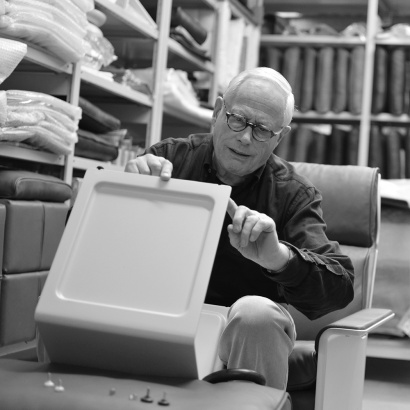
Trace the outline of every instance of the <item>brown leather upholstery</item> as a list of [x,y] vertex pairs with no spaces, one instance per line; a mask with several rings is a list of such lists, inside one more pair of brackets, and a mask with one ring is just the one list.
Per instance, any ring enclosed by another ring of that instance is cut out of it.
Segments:
[[323,198],[322,206],[324,217],[328,227],[327,232],[329,238],[340,243],[342,251],[351,257],[355,270],[355,293],[354,300],[345,308],[313,321],[311,321],[291,306],[289,309],[295,321],[298,338],[294,351],[290,357],[288,390],[291,394],[294,409],[314,409],[315,376],[316,370],[315,338],[321,329],[327,325],[348,315],[370,306],[371,302],[377,252],[379,218],[378,183],[379,179],[377,168],[354,166],[341,166],[301,163],[295,163],[297,171],[307,177],[321,191]]
[[0,174],[0,219],[0,347],[9,346],[16,343],[32,341],[35,337],[35,331],[34,312],[40,293],[45,281],[63,232],[69,206],[63,202],[71,197],[72,193],[71,187],[63,181],[57,178],[25,171],[1,169]]
[[35,328],[34,313],[39,297],[49,271],[42,272],[35,272],[23,273],[15,275],[3,275],[0,279],[1,284],[0,293],[0,346],[7,346],[24,341],[30,341],[35,339]]

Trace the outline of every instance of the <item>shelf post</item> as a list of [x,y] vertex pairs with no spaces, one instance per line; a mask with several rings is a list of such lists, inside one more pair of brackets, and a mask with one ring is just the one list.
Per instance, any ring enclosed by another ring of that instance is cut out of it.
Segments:
[[153,71],[154,75],[153,84],[153,103],[150,122],[149,120],[147,130],[147,146],[157,143],[161,140],[163,117],[163,91],[166,75],[168,55],[168,40],[169,36],[172,7],[172,0],[158,0],[157,17],[157,24],[159,33],[157,42],[154,47],[153,64]]
[[368,165],[371,118],[372,100],[373,77],[375,48],[375,40],[377,27],[378,7],[378,0],[368,0],[367,19],[366,44],[365,49],[365,60],[363,84],[362,109],[362,113],[360,123],[360,134],[358,152],[358,165],[364,166]]

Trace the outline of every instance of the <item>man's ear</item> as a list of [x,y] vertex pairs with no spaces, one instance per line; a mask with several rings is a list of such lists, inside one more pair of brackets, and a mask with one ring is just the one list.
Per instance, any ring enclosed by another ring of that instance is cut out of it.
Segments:
[[223,98],[219,96],[218,96],[216,100],[212,116],[212,126],[214,126],[218,116],[223,106]]
[[290,132],[291,128],[290,126],[285,126],[287,127],[284,127],[279,136],[277,144],[279,144],[284,137]]

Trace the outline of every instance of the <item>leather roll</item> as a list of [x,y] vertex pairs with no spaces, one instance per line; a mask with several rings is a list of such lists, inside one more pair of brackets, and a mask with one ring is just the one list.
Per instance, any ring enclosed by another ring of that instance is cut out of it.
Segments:
[[383,112],[385,112],[386,108],[387,94],[388,70],[388,53],[386,48],[379,46],[377,46],[375,54],[374,74],[373,81],[372,106],[372,113],[377,114]]
[[328,150],[327,156],[329,164],[334,165],[344,165],[344,149],[347,139],[347,134],[345,130],[339,127],[335,126],[332,128],[332,132],[329,138],[329,142],[327,146],[327,152]]
[[359,135],[360,131],[359,127],[356,126],[355,125],[349,133],[348,132],[347,141],[346,165],[357,165],[358,163],[358,157],[359,139]]
[[334,51],[333,47],[323,47],[318,51],[317,69],[315,87],[315,95],[314,106],[316,111],[320,113],[325,113],[331,110],[331,105],[333,89]]
[[302,125],[298,127],[298,130],[295,136],[295,140],[294,155],[293,161],[298,162],[308,162],[308,150],[311,143],[312,137],[312,130],[306,126]]
[[296,46],[292,46],[287,48],[284,52],[283,57],[283,63],[282,72],[283,76],[287,79],[292,88],[295,100],[295,105],[298,106],[300,98],[301,74],[301,48]]
[[307,158],[310,163],[322,164],[326,163],[326,144],[327,136],[321,133],[313,131],[311,139],[311,145],[308,150]]
[[198,44],[202,45],[205,41],[207,37],[207,32],[205,28],[201,24],[198,20],[188,14],[185,10],[180,7],[175,7],[177,8],[173,8],[171,18],[171,27],[181,26],[185,28]]
[[307,112],[313,108],[313,104],[315,85],[316,60],[317,56],[316,50],[312,47],[306,47],[303,51],[303,68],[301,89],[300,98],[300,108],[299,108],[301,112]]
[[369,149],[369,158],[368,163],[369,167],[379,167],[382,178],[386,178],[386,170],[384,158],[383,154],[384,150],[384,135],[382,134],[378,125],[372,125],[370,130]]
[[87,100],[82,97],[79,97],[79,105],[82,110],[82,117],[79,122],[79,127],[85,130],[96,133],[104,133],[121,129],[121,123],[119,119],[106,112]]
[[405,78],[405,72],[406,50],[404,47],[398,47],[391,50],[390,55],[390,61],[389,66],[390,69],[388,93],[388,98],[389,112],[394,115],[399,115],[403,114],[404,110],[404,100]]
[[410,128],[407,128],[407,130],[404,136],[404,139],[403,143],[405,155],[404,168],[404,177],[406,178],[410,178]]
[[348,97],[348,109],[351,113],[356,115],[361,114],[362,106],[363,85],[364,79],[364,72],[365,50],[364,46],[357,46],[352,49],[351,54],[350,61]]
[[279,48],[273,47],[269,47],[265,49],[266,55],[266,62],[267,66],[280,72],[282,71],[282,59],[283,53],[281,49]]
[[385,137],[386,145],[386,179],[401,179],[401,158],[400,154],[401,144],[401,135],[397,128],[390,128],[387,133]]
[[339,113],[346,110],[347,105],[348,77],[349,62],[350,54],[348,50],[343,48],[336,48],[335,65],[335,69],[334,88],[332,105],[332,109],[335,113]]

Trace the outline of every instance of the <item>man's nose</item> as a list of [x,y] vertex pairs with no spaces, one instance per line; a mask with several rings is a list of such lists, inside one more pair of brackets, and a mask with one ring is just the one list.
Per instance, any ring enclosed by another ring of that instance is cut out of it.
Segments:
[[253,128],[249,125],[247,125],[247,126],[244,130],[239,133],[240,134],[239,137],[240,141],[244,144],[250,144],[252,140],[253,137],[252,136]]

